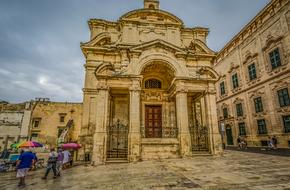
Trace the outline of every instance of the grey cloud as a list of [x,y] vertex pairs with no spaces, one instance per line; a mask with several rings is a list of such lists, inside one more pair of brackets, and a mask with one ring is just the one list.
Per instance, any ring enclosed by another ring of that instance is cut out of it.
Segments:
[[[83,86],[84,74],[84,70],[83,65],[85,61],[79,46],[80,42],[88,41],[89,37],[89,30],[87,24],[88,18],[100,18],[115,21],[122,15],[131,10],[143,7],[143,0],[53,0],[46,1],[32,0],[14,0],[12,1],[0,1],[0,99],[16,102],[24,101],[32,99],[36,97],[48,97],[55,101],[82,101],[82,94],[81,90]],[[185,25],[189,27],[198,26],[209,27],[211,31],[208,42],[210,47],[215,50],[219,50],[236,33],[264,6],[270,1],[267,0],[160,0],[161,8],[173,13],[184,20]]]

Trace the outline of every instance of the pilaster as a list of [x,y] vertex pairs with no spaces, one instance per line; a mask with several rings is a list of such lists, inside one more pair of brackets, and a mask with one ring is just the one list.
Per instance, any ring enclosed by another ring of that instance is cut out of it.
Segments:
[[96,115],[96,126],[93,138],[93,147],[92,164],[95,165],[103,164],[105,162],[106,158],[106,150],[107,134],[106,130],[107,126],[108,111],[109,95],[108,89],[109,88],[101,86],[103,87],[98,88],[98,93],[96,97],[97,98]]
[[180,144],[180,153],[182,157],[189,156],[193,155],[192,154],[191,147],[191,140],[189,128],[188,115],[187,96],[187,91],[183,90],[182,91],[178,91],[176,94],[176,116],[177,126],[179,131],[178,135]]
[[135,162],[139,160],[140,160],[141,148],[141,143],[140,124],[140,94],[141,90],[140,86],[139,81],[134,81],[134,83],[130,88],[130,111],[129,109],[130,115],[129,142],[129,161],[131,162]]
[[207,115],[206,120],[207,125],[209,130],[209,140],[211,152],[215,155],[222,154],[223,151],[222,146],[221,134],[219,132],[217,116],[216,95],[215,97],[216,92],[214,91],[212,92],[206,92],[205,95],[206,115]]

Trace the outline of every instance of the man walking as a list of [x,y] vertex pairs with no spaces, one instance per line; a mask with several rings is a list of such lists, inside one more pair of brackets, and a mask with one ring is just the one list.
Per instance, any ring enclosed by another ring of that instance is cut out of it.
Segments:
[[16,163],[17,170],[17,174],[16,177],[21,179],[19,183],[18,186],[25,186],[25,178],[30,168],[31,168],[35,161],[35,157],[33,153],[31,151],[27,151],[20,155]]
[[52,169],[54,174],[54,178],[58,177],[57,176],[56,166],[58,155],[54,148],[51,148],[51,150],[49,154],[48,162],[47,163],[47,167],[45,175],[42,179],[47,179],[47,177],[51,169]]

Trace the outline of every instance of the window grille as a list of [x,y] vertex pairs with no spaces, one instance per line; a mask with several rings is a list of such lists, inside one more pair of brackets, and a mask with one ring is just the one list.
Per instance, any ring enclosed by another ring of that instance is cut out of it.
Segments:
[[161,89],[161,81],[160,81],[156,79],[150,79],[146,81],[145,84],[145,88],[148,89]]

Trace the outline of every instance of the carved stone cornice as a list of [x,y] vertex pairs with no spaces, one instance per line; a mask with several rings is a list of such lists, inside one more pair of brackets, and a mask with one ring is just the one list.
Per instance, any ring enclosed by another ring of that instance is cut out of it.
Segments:
[[82,90],[84,93],[85,94],[97,94],[98,90],[96,89],[87,88],[83,88]]

